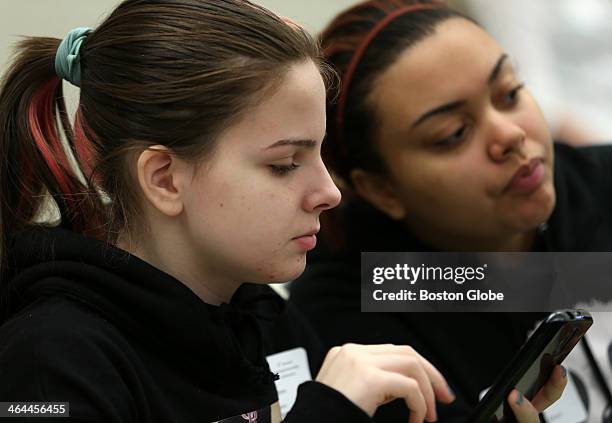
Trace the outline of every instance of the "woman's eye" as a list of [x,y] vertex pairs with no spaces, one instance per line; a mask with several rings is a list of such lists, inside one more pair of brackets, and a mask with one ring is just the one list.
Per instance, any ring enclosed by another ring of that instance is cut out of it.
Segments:
[[290,165],[271,165],[269,166],[273,173],[279,176],[284,176],[300,167],[299,165],[295,163],[291,163]]
[[504,95],[503,97],[503,101],[504,105],[509,106],[511,106],[517,103],[519,99],[520,91],[524,88],[524,84],[519,84],[519,85],[515,87]]
[[434,143],[434,146],[441,147],[449,147],[459,143],[463,140],[467,131],[467,126],[463,125],[449,136],[445,138],[439,140]]

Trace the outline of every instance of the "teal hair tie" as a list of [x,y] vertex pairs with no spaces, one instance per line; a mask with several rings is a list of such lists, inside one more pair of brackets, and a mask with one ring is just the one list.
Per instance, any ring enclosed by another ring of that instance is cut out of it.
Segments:
[[70,31],[60,44],[57,51],[55,59],[55,68],[57,75],[76,86],[80,86],[81,78],[81,68],[79,51],[82,43],[86,37],[92,30],[91,28],[79,27]]

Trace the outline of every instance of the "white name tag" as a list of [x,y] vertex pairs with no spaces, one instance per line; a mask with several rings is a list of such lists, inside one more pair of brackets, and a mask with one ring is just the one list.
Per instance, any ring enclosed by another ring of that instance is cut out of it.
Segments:
[[543,413],[547,423],[581,423],[587,421],[588,413],[579,395],[576,385],[568,371],[568,382],[561,398],[547,409]]
[[295,402],[298,387],[301,383],[312,380],[306,350],[300,347],[271,355],[266,358],[272,372],[279,374],[279,378],[275,383],[279,398],[281,413],[283,419]]

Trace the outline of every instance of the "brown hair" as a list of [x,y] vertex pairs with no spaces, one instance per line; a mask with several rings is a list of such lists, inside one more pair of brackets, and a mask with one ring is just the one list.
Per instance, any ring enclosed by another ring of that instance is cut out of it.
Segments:
[[[325,57],[341,76],[340,94],[328,97],[327,114],[327,140],[323,147],[323,157],[335,175],[337,181],[343,192],[343,204],[348,204],[354,195],[350,174],[353,169],[360,168],[377,174],[386,174],[387,170],[379,152],[376,141],[377,129],[380,119],[374,106],[368,100],[378,77],[388,69],[406,49],[434,33],[437,25],[446,20],[455,17],[470,19],[447,7],[445,0],[369,0],[358,4],[340,13],[326,28],[320,36]],[[341,249],[347,241],[345,207],[341,206],[321,216],[323,231],[330,246],[335,249]]]
[[334,66],[341,76],[341,90],[338,97],[329,99],[327,111],[327,141],[323,148],[326,161],[343,181],[350,185],[350,171],[356,167],[379,173],[385,173],[385,166],[376,147],[376,128],[380,121],[375,109],[368,99],[377,78],[396,61],[400,54],[419,41],[433,34],[438,24],[453,17],[468,18],[447,7],[443,0],[370,0],[358,4],[342,12],[330,23],[320,36],[326,59]]
[[[44,194],[49,193],[61,212],[61,226],[116,242],[119,232],[133,230],[139,213],[139,197],[128,165],[133,154],[154,145],[165,145],[180,157],[201,160],[214,148],[214,142],[219,133],[241,117],[247,108],[256,104],[268,89],[281,82],[292,64],[308,60],[317,62],[328,85],[334,75],[320,59],[318,46],[304,30],[287,23],[264,8],[243,0],[125,0],[86,38],[81,47],[81,89],[74,130],[70,126],[63,97],[62,82],[55,73],[54,60],[60,40],[52,38],[27,38],[19,44],[16,57],[3,79],[0,96],[0,271],[5,267],[7,240],[11,233],[32,224],[43,203]],[[60,130],[66,138],[68,150],[61,144]]]

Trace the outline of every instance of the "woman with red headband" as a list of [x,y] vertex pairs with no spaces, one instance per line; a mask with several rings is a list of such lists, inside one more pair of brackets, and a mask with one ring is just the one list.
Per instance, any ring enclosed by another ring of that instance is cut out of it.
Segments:
[[[536,103],[514,69],[511,58],[480,26],[439,2],[404,0],[371,0],[348,9],[335,18],[321,36],[326,55],[342,76],[340,96],[329,103],[325,158],[345,188],[344,201],[321,231],[327,248],[312,256],[306,272],[292,287],[292,299],[306,311],[329,345],[351,341],[409,343],[431,360],[445,374],[460,400],[439,412],[443,415],[467,413],[477,402],[479,393],[487,388],[520,347],[540,316],[532,314],[390,314],[360,313],[360,251],[607,251],[612,250],[611,199],[610,150],[597,149],[576,150],[563,145],[554,145],[548,127]],[[383,421],[401,421],[404,411],[392,404],[377,415]]]

